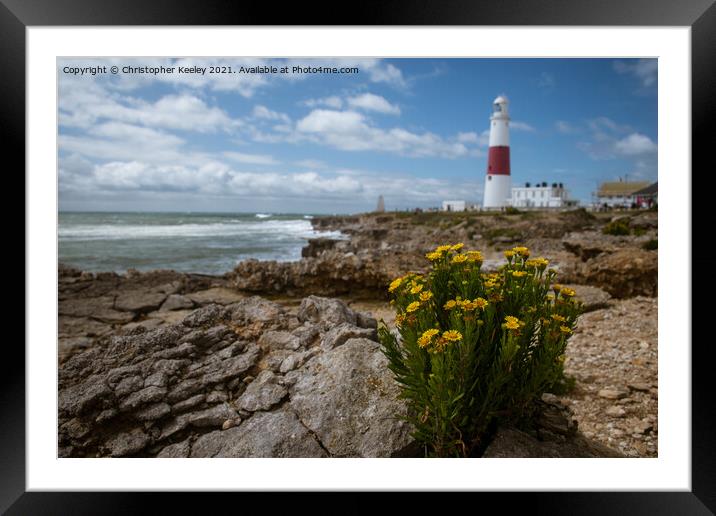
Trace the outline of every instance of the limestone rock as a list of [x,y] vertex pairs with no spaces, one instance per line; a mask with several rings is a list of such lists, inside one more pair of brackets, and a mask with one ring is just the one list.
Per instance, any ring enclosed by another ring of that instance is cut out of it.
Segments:
[[606,415],[612,417],[622,417],[626,415],[626,411],[621,407],[617,406],[612,406],[614,407],[609,407],[605,412]]
[[165,447],[157,454],[157,458],[188,458],[191,451],[191,445],[189,439],[181,442],[169,445]]
[[387,367],[387,361],[380,351],[378,343],[364,339],[350,339],[343,345],[312,358],[302,369],[303,373],[290,388],[290,403],[300,419],[318,438],[331,455],[347,457],[388,457],[411,444],[410,427],[397,417],[406,410],[404,403],[397,399],[399,389]]
[[274,405],[278,403],[286,396],[288,392],[286,388],[278,383],[278,378],[271,370],[264,370],[258,376],[246,389],[246,390],[237,401],[237,407],[242,410],[252,412],[260,410],[268,410]]
[[334,348],[343,344],[348,340],[354,338],[363,338],[371,340],[377,340],[377,331],[374,329],[360,328],[349,323],[345,322],[330,329],[324,336],[321,342],[321,347],[325,350],[329,350]]
[[106,444],[110,454],[113,457],[120,457],[138,453],[146,447],[151,441],[149,437],[141,429],[135,429],[129,432],[119,434],[108,440]]
[[588,312],[607,307],[611,299],[611,295],[603,289],[594,286],[570,284],[566,284],[562,286],[574,289],[576,298],[583,303],[584,312]]
[[580,434],[562,442],[546,440],[541,440],[515,428],[508,427],[499,430],[493,440],[481,456],[485,458],[586,458],[609,457],[616,458],[624,456],[618,452],[597,442],[588,439]]
[[176,294],[172,294],[167,297],[166,301],[161,305],[160,310],[163,311],[168,311],[188,309],[192,308],[194,306],[194,302],[188,297],[182,295]]
[[234,290],[222,287],[215,287],[209,289],[191,293],[186,296],[188,298],[194,303],[201,306],[209,304],[214,304],[227,305],[241,301],[246,296]]
[[624,398],[628,396],[629,392],[626,390],[618,388],[606,388],[602,389],[598,392],[598,396],[608,399],[612,399],[614,400]]
[[296,350],[301,346],[300,338],[286,331],[267,331],[262,334],[258,343],[263,349],[275,350],[279,349]]
[[299,420],[290,409],[284,408],[274,411],[257,413],[239,426],[221,431],[216,431],[203,435],[197,439],[192,448],[191,457],[271,457],[276,458],[299,457],[327,457],[326,453],[314,436]]
[[145,313],[153,311],[160,307],[167,297],[166,293],[158,292],[149,292],[142,290],[134,290],[136,291],[125,292],[119,295],[115,301],[115,308],[122,311],[126,311],[138,313]]
[[332,299],[316,296],[310,296],[302,300],[297,316],[300,322],[310,321],[312,323],[321,325],[325,328],[333,327],[345,323],[356,325],[357,321],[357,315],[343,302],[337,299]]

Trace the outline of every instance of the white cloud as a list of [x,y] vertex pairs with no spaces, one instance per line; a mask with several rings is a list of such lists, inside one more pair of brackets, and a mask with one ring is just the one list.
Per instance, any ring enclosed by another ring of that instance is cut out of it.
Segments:
[[426,132],[419,134],[400,128],[385,129],[373,126],[363,114],[352,111],[338,111],[317,109],[298,121],[296,127],[298,134],[314,142],[349,151],[373,151],[390,152],[412,157],[432,157],[455,158],[470,155],[472,150],[463,142],[459,142],[458,137],[446,139],[432,133]]
[[481,143],[480,137],[477,133],[473,132],[468,132],[464,133],[460,131],[457,136],[457,141],[463,143],[473,143],[477,144]]
[[326,164],[323,161],[315,159],[307,159],[303,160],[295,161],[295,165],[302,168],[317,169],[321,169],[326,168]]
[[84,128],[88,128],[100,121],[114,121],[182,131],[211,132],[233,130],[241,125],[240,121],[232,118],[223,110],[217,107],[208,105],[201,99],[191,94],[171,94],[163,96],[155,102],[150,102],[117,93],[112,93],[99,84],[87,80],[79,81],[61,81],[59,100],[59,122],[61,126]]
[[88,135],[77,135],[59,134],[58,141],[60,150],[64,152],[73,153],[86,157],[107,161],[141,160],[153,163],[181,163],[189,159],[188,153],[182,152],[181,147],[185,145],[185,140],[177,136],[155,129],[118,122],[107,122],[92,128]]
[[623,155],[630,156],[653,153],[657,151],[657,145],[648,137],[639,133],[633,133],[615,143],[615,148],[617,152]]
[[646,88],[655,85],[658,79],[658,60],[654,58],[650,59],[642,59],[627,61],[618,60],[613,62],[614,69],[617,73],[624,74],[631,74],[639,80],[642,86]]
[[281,121],[286,123],[290,123],[290,118],[288,115],[271,110],[266,107],[262,105],[256,105],[253,110],[252,115],[256,118],[275,121]]
[[529,124],[524,122],[518,121],[511,121],[509,124],[510,128],[516,130],[516,131],[535,132],[535,128]]
[[281,162],[268,155],[249,154],[230,151],[226,151],[222,155],[234,162],[249,164],[266,165],[279,165]]
[[627,173],[631,179],[639,178],[652,180],[656,178],[658,168],[657,157],[658,144],[649,137],[636,131],[628,125],[618,123],[606,117],[600,117],[586,122],[590,132],[591,139],[578,142],[577,146],[591,158],[595,160],[603,160],[620,159],[628,162],[633,169]]
[[312,108],[319,107],[323,106],[328,107],[335,109],[339,109],[343,107],[343,100],[338,96],[334,96],[336,95],[318,99],[309,99],[303,102],[306,106]]
[[574,134],[580,132],[579,128],[573,125],[566,121],[559,120],[554,123],[557,131],[563,134]]
[[396,105],[392,104],[382,96],[369,93],[364,93],[347,99],[348,105],[354,108],[363,109],[369,111],[373,111],[385,114],[400,115],[400,108]]

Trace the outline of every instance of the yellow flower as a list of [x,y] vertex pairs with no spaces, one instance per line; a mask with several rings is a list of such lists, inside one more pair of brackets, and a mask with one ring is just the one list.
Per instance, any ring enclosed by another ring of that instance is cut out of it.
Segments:
[[389,287],[389,292],[393,292],[402,284],[403,278],[401,277],[392,281]]
[[433,296],[433,293],[429,291],[425,291],[427,292],[422,292],[419,297],[420,299],[420,301],[426,301],[430,300]]
[[446,340],[447,341],[458,341],[462,339],[463,337],[461,333],[455,330],[448,330],[443,333],[442,338]]
[[572,333],[572,330],[568,327],[563,325],[561,326],[560,327],[560,331],[563,333],[568,334]]
[[449,310],[454,309],[457,303],[455,300],[450,300],[446,302],[444,306],[444,309]]
[[483,256],[481,252],[479,251],[467,251],[467,256],[469,261],[472,262],[482,262],[483,260]]
[[395,320],[396,325],[401,325],[405,320],[405,315],[401,314],[397,314],[399,315],[396,315]]
[[435,252],[441,253],[445,252],[450,251],[452,246],[450,245],[440,245],[442,246],[438,246],[435,250]]
[[468,258],[467,255],[461,254],[457,254],[459,255],[455,255],[452,259],[452,263],[463,263],[463,262],[467,261]]
[[528,267],[533,267],[541,269],[539,270],[544,270],[547,266],[549,264],[548,260],[545,259],[541,257],[537,258],[531,259],[525,261],[525,266]]
[[536,265],[539,269],[543,270],[549,265],[549,261],[543,257],[539,257],[532,260],[532,261],[536,263]]
[[421,284],[414,284],[410,291],[411,294],[417,294],[421,292],[423,288],[423,285]]
[[521,326],[525,325],[516,317],[512,316],[506,316],[505,319],[505,324],[503,325],[506,329],[513,330],[518,330]]
[[406,312],[411,313],[415,311],[420,307],[420,303],[416,301],[409,304],[406,309]]
[[484,283],[485,288],[490,289],[494,288],[496,285],[495,281],[489,280]]
[[511,250],[508,250],[504,252],[504,254],[507,259],[511,259],[514,256],[515,252]]
[[526,275],[527,273],[524,271],[513,271],[512,274],[513,277],[522,277]]
[[575,295],[575,291],[571,289],[564,287],[560,289],[561,296],[572,297]]
[[474,309],[474,308],[471,301],[469,300],[461,300],[456,303],[463,309],[469,311]]
[[464,244],[462,243],[458,243],[453,245],[450,247],[450,250],[455,251],[460,251],[464,246]]
[[563,288],[561,284],[553,284],[552,287],[553,291],[554,289],[555,293],[557,293]]
[[443,255],[439,252],[431,252],[426,254],[426,258],[431,261],[435,261],[439,260],[442,256]]
[[429,329],[424,332],[418,340],[418,345],[422,348],[427,347],[432,341],[433,337],[439,333],[439,330],[435,329]]
[[566,321],[565,317],[562,316],[557,314],[552,314],[551,317],[553,320],[561,323]]
[[527,257],[531,254],[530,253],[529,249],[526,247],[514,247],[512,250],[513,252],[518,254],[523,257]]
[[488,301],[483,298],[479,297],[473,301],[473,303],[476,307],[477,308],[483,309],[489,304]]

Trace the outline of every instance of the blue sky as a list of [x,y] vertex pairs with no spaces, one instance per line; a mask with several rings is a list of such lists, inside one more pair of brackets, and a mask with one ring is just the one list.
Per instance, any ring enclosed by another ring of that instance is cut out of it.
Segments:
[[[260,211],[310,213],[347,213],[373,210],[381,193],[388,209],[438,206],[443,199],[461,199],[481,203],[486,164],[488,127],[492,101],[499,93],[509,96],[511,117],[511,153],[513,185],[542,181],[564,183],[574,197],[586,204],[601,180],[657,180],[657,61],[653,59],[240,59],[223,58],[149,59],[60,59],[59,63],[59,201],[61,210],[96,211]],[[175,74],[109,73],[111,66],[175,67]],[[358,74],[291,73],[295,66],[356,67]],[[178,73],[179,67],[230,66],[236,74]],[[242,73],[241,67],[265,66],[289,67],[289,73]],[[80,68],[107,65],[107,73],[69,74],[66,67]]]

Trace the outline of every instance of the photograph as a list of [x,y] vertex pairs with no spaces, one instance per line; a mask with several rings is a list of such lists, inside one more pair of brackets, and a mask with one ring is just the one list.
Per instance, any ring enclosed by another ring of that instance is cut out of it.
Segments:
[[57,315],[57,458],[468,458],[659,458],[658,218],[660,69],[658,57],[229,57],[225,56],[84,57],[56,56]]

